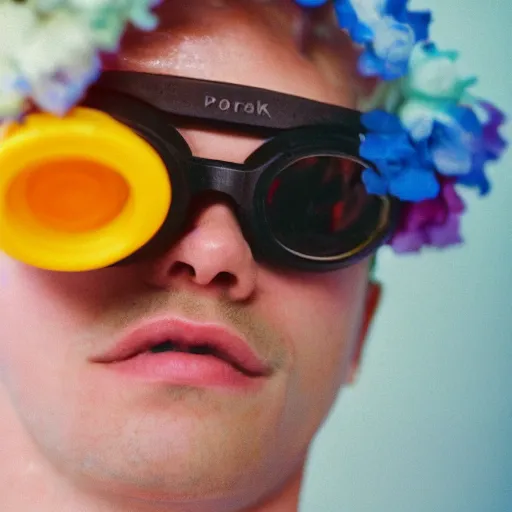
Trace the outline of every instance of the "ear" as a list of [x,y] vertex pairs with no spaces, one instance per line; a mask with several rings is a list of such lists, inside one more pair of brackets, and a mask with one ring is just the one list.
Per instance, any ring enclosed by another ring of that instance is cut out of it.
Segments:
[[382,287],[378,282],[370,281],[368,286],[363,321],[361,327],[357,344],[354,353],[349,375],[346,384],[353,384],[355,381],[360,368],[366,339],[369,330],[381,299],[382,293]]

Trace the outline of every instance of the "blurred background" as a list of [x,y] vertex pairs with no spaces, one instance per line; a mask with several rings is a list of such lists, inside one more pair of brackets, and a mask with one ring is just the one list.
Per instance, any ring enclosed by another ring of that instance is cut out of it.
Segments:
[[[425,252],[418,256],[397,256],[385,247],[380,256],[377,275],[384,285],[383,303],[371,333],[361,375],[354,386],[342,393],[331,415],[316,439],[311,456],[302,497],[301,512],[512,512],[512,147],[503,160],[488,169],[493,188],[490,196],[482,199],[473,190],[462,193],[469,207],[462,224],[466,246],[441,252]],[[461,52],[460,70],[464,74],[477,74],[479,82],[473,91],[503,109],[509,117],[509,124],[501,132],[512,144],[512,0],[411,0],[412,9],[431,9],[434,15],[431,36],[441,49],[455,49]]]

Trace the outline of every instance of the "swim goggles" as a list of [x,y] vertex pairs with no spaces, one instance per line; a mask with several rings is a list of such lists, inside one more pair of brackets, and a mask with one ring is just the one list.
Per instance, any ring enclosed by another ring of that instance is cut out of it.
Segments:
[[[30,113],[22,124],[13,123],[7,126],[0,152],[0,234],[0,249],[18,260],[40,268],[61,271],[83,271],[136,262],[166,252],[191,226],[195,202],[205,193],[214,192],[227,198],[256,259],[266,264],[303,271],[320,272],[340,269],[370,255],[391,236],[400,211],[400,201],[390,196],[369,194],[361,179],[363,171],[374,166],[358,155],[364,132],[359,111],[259,88],[189,78],[124,71],[105,71],[81,103],[63,118],[46,113]],[[242,164],[196,157],[178,129],[197,127],[261,137],[264,141]]]

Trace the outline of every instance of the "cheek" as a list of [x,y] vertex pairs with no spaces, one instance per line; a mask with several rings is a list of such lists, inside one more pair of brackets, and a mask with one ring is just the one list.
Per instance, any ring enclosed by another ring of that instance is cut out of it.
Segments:
[[63,343],[73,331],[74,323],[71,316],[62,309],[43,283],[34,278],[34,271],[0,254],[0,275],[2,286],[0,296],[0,378],[13,395],[23,394],[24,390],[28,393],[38,391],[45,392],[52,375],[61,374],[62,362],[66,351],[62,349]]
[[103,274],[90,273],[76,277],[70,274],[46,272],[21,264],[0,253],[0,277],[1,281],[0,306],[0,369],[4,378],[12,379],[12,385],[15,381],[35,383],[39,377],[42,381],[45,374],[47,380],[62,378],[68,364],[82,360],[87,348],[82,342],[90,327],[90,319],[92,307],[100,298],[95,290],[100,289],[99,283],[105,280]]
[[325,399],[330,402],[334,397],[347,374],[350,364],[361,315],[362,294],[358,291],[364,287],[353,286],[354,282],[353,276],[340,274],[338,282],[309,297],[309,307],[302,312],[300,324],[297,322],[294,329],[294,347],[296,354],[297,372],[301,385],[300,391],[304,399],[313,401]]
[[60,348],[66,344],[78,339],[90,329],[94,318],[118,297],[133,291],[136,287],[137,279],[136,272],[129,269],[106,269],[80,273],[54,272],[41,270],[20,263],[0,253],[0,334],[0,351],[7,345],[6,341],[24,340],[25,345],[35,349],[42,344],[38,341],[43,340],[47,348]]
[[361,264],[339,272],[315,276],[303,276],[297,280],[282,280],[274,286],[275,301],[271,307],[280,314],[276,319],[289,342],[292,360],[288,386],[289,394],[288,400],[289,416],[295,421],[300,417],[304,422],[305,436],[312,434],[329,410],[349,372],[353,354],[361,323],[367,282],[367,264]]
[[39,279],[36,270],[17,263],[1,259],[0,264],[0,273],[3,285],[0,297],[0,330],[2,334],[1,347],[5,349],[22,341],[36,349],[36,341],[45,338],[51,343],[54,338],[53,333],[60,331],[64,331],[74,328],[73,314],[69,307],[65,307],[65,297],[59,298],[55,291],[46,280]]

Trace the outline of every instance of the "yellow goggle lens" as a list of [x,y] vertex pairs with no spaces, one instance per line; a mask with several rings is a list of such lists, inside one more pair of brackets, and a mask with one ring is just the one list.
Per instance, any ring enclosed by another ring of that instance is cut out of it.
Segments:
[[19,216],[18,209],[26,209],[33,219],[51,229],[73,233],[85,232],[105,226],[121,213],[127,201],[130,191],[125,179],[112,169],[98,162],[76,159],[67,159],[59,161],[37,164],[23,173],[14,180],[8,192],[7,201],[9,208],[15,216]]
[[137,251],[153,237],[167,218],[172,200],[172,188],[166,166],[159,154],[151,145],[129,128],[103,112],[81,107],[60,118],[47,114],[30,114],[23,124],[12,124],[4,128],[0,145],[0,249],[19,261],[44,269],[62,271],[82,271],[102,268],[114,264]]

